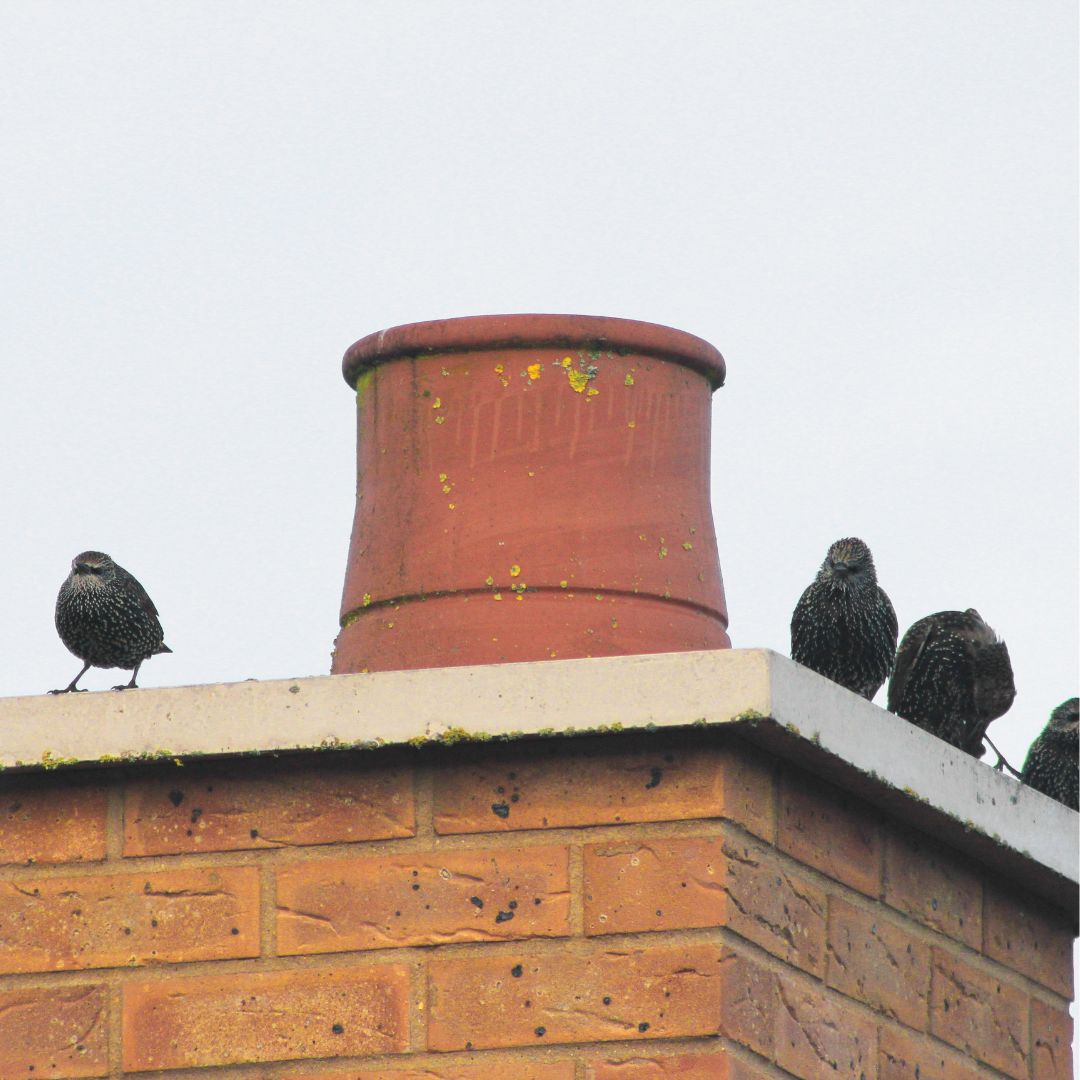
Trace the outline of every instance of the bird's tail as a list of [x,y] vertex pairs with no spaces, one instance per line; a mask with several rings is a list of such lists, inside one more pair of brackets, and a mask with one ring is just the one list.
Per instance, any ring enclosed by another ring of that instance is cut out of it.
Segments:
[[174,652],[167,645],[163,643],[155,650],[154,654],[169,653]]

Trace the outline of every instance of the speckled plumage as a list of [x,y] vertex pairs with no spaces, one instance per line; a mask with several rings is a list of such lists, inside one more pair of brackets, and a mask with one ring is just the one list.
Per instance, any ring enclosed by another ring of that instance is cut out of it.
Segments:
[[962,611],[943,611],[927,616],[911,626],[900,643],[888,691],[889,710],[977,758],[983,754],[983,738],[989,724],[1009,710],[1016,693],[1008,649],[974,609]]
[[856,538],[844,538],[833,543],[813,583],[804,591],[795,608],[791,622],[791,656],[796,661],[869,700],[877,693],[892,669],[898,630],[896,615],[888,597],[878,584],[871,552],[864,542]]
[[84,667],[66,688],[51,693],[75,692],[77,682],[90,667],[133,669],[131,681],[113,689],[133,688],[141,662],[156,654],[172,651],[165,645],[157,610],[144,588],[133,576],[104,553],[87,550],[74,558],[71,572],[60,588],[55,609],[55,625],[65,647],[84,662]]
[[1080,699],[1073,697],[1060,704],[1051,714],[1048,723],[1029,749],[1021,774],[1022,782],[1075,810],[1080,809],[1080,738],[1078,734],[1078,713],[1080,709]]

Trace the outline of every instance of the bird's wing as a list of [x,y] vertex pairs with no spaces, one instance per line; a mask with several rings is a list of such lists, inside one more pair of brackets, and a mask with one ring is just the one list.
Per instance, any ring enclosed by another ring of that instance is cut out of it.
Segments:
[[913,672],[917,669],[920,659],[939,633],[936,621],[930,616],[914,624],[906,633],[896,654],[894,667],[888,690],[888,708],[895,713],[902,702],[907,684]]
[[122,567],[116,566],[116,576],[123,584],[124,589],[134,598],[142,609],[153,616],[158,617],[158,611],[146,591],[137,579]]

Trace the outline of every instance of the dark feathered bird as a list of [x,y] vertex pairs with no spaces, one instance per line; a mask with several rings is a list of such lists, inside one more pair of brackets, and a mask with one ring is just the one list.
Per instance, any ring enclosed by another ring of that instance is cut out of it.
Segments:
[[1046,726],[1029,749],[1021,774],[1021,781],[1075,810],[1080,809],[1080,741],[1078,737],[1078,723],[1080,719],[1080,699],[1073,696],[1054,709]]
[[58,633],[67,649],[84,662],[83,668],[65,689],[51,693],[76,692],[76,684],[90,667],[133,669],[130,681],[113,689],[134,688],[141,663],[155,654],[172,652],[165,644],[157,610],[143,587],[133,576],[104,553],[87,550],[74,558],[71,572],[60,588],[55,609],[55,622]]
[[942,611],[919,620],[906,632],[899,646],[888,692],[888,709],[977,758],[983,753],[983,740],[988,724],[1008,711],[1016,694],[1008,648],[973,608],[965,611]]
[[795,608],[791,622],[791,656],[795,661],[871,700],[889,675],[895,654],[898,628],[895,612],[888,597],[878,584],[872,555],[866,544],[858,538],[844,538],[833,543],[813,583],[804,591]]

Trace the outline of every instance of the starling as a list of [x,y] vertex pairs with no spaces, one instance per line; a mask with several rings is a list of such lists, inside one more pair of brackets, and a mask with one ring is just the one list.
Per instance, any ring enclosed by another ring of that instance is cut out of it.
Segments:
[[872,555],[866,544],[858,538],[844,538],[833,543],[813,583],[804,591],[795,608],[791,622],[791,655],[794,660],[869,700],[873,698],[891,672],[896,647],[898,627],[895,612],[888,597],[878,584]]
[[136,687],[136,677],[142,662],[153,655],[172,651],[164,642],[157,610],[141,584],[107,555],[96,551],[85,551],[74,558],[71,572],[60,588],[55,609],[55,625],[66,648],[84,662],[83,668],[66,688],[51,693],[75,692],[77,682],[90,667],[133,669],[130,682],[112,688],[118,690]]
[[981,757],[986,727],[1010,708],[1016,693],[1008,648],[973,608],[965,611],[943,611],[927,616],[909,627],[900,644],[888,690],[888,709],[972,756]]
[[1078,736],[1078,710],[1080,699],[1073,697],[1060,704],[1051,714],[1048,723],[1029,749],[1021,774],[1022,782],[1075,810],[1080,809],[1078,758],[1080,754]]

